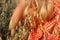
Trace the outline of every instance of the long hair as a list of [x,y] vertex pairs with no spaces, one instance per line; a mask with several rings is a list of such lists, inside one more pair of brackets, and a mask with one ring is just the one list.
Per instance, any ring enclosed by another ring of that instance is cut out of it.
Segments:
[[[53,10],[53,0],[35,0],[31,2],[30,5],[27,6],[24,12],[26,13],[24,14],[30,14],[37,15],[38,14],[40,19],[43,20],[49,19],[51,17]],[[35,13],[34,14],[34,12],[35,12]]]

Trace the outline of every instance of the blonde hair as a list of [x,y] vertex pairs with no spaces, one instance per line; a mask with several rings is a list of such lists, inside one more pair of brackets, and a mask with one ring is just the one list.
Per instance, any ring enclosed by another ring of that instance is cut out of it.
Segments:
[[[39,17],[41,20],[45,20],[48,18],[52,15],[52,12],[53,12],[53,0],[34,0],[33,2],[30,3],[30,5],[26,7],[25,11],[24,12],[25,14],[29,14],[30,13],[30,14],[33,14],[33,13],[36,15],[37,13],[40,17]],[[30,6],[32,6],[32,8],[29,8]],[[35,9],[33,9],[34,8],[34,5],[35,5]],[[34,4],[35,1],[35,4]],[[37,10],[39,10],[37,11]],[[33,6],[32,5],[33,5]],[[35,13],[34,13],[35,12]]]

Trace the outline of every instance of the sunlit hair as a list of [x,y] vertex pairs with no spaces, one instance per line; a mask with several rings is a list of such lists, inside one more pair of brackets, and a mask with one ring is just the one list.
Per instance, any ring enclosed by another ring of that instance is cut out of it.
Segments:
[[27,6],[24,12],[26,13],[24,14],[30,14],[28,15],[32,14],[37,15],[38,14],[40,19],[43,20],[49,19],[49,17],[51,17],[53,9],[53,0],[35,0],[31,2],[30,5]]

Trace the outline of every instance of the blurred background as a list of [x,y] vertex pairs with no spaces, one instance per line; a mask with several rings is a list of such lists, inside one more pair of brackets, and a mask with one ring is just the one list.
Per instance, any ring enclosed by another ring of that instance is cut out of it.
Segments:
[[13,13],[14,9],[15,9],[18,2],[18,0],[0,0],[0,40],[27,40],[27,39],[29,32],[27,27],[21,27],[17,30],[19,31],[15,30],[16,31],[13,37],[10,36],[10,31],[8,30],[10,19]]
[[[10,31],[8,30],[9,26],[9,23],[14,10],[16,7],[18,3],[18,0],[0,0],[0,40],[27,40],[28,38],[29,32],[30,34],[31,29],[33,29],[30,24],[29,21],[28,17],[24,19],[22,19],[21,24],[20,28],[19,25],[17,29],[16,28],[13,36],[10,35]],[[25,22],[25,26],[24,24]]]

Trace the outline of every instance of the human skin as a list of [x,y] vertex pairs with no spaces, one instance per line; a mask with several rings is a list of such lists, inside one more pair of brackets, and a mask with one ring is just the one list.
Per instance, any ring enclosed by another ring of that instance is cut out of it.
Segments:
[[19,2],[19,3],[15,9],[11,18],[9,26],[9,30],[11,31],[11,35],[13,35],[14,31],[14,29],[23,15],[23,11],[24,11],[26,5],[25,4],[25,0],[18,0]]
[[[26,6],[25,1],[26,0],[18,0],[19,2],[19,3],[16,8],[15,11],[14,11],[10,21],[9,28],[10,32],[11,30],[11,35],[15,34],[14,33],[14,29],[19,22],[19,21],[22,17],[23,15],[24,17],[24,13],[23,12]],[[45,5],[45,8],[47,5],[46,14],[44,10],[41,9],[44,8],[43,5],[41,7],[40,12],[41,10],[40,14],[41,14],[44,21],[46,18],[44,19],[43,17],[47,15],[49,14],[49,16],[52,8],[53,10],[53,6],[51,4],[53,3],[50,4],[49,2],[53,1],[51,0],[47,1],[49,4]],[[44,12],[43,14],[42,12],[43,10]],[[44,1],[46,0],[42,0]],[[46,15],[44,15],[45,13]],[[48,14],[47,13],[48,11]]]

